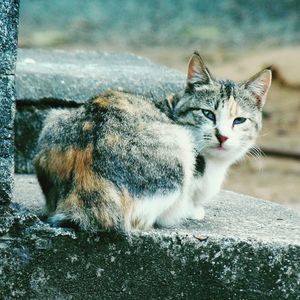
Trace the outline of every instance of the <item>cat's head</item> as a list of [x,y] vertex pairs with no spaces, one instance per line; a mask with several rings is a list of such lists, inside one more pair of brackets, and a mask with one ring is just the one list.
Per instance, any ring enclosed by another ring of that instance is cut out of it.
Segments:
[[188,66],[187,85],[185,91],[181,94],[174,97],[170,103],[173,119],[190,130],[194,139],[196,147],[196,151],[207,157],[211,157],[234,161],[242,156],[255,144],[255,140],[262,125],[262,111],[271,82],[272,75],[270,69],[265,69],[254,75],[250,79],[240,83],[237,83],[230,80],[218,80],[213,77],[201,58],[196,51],[191,58]]

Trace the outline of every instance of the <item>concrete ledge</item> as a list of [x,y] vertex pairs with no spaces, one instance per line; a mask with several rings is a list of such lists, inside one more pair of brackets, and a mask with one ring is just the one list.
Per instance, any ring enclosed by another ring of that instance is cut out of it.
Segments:
[[36,49],[32,50],[19,49],[16,71],[16,79],[17,101],[34,101],[47,103],[47,100],[62,100],[63,102],[82,103],[94,96],[108,89],[119,90],[146,96],[154,100],[165,96],[171,93],[179,90],[183,87],[185,76],[179,72],[166,67],[155,64],[145,58],[129,54],[119,53],[115,54],[83,51],[41,50]]
[[[207,216],[203,222],[190,221],[176,228],[160,229],[137,233],[129,237],[119,236],[115,234],[101,233],[95,236],[70,231],[63,229],[53,229],[42,223],[33,215],[19,208],[16,212],[8,212],[0,219],[2,231],[0,246],[2,277],[0,281],[0,294],[10,297],[20,295],[24,298],[96,299],[182,299],[299,299],[300,291],[300,214],[279,205],[230,192],[223,191],[220,196],[207,204]],[[35,210],[32,199],[41,203],[41,195],[34,176],[16,176],[16,190],[15,199],[18,203],[25,201]]]

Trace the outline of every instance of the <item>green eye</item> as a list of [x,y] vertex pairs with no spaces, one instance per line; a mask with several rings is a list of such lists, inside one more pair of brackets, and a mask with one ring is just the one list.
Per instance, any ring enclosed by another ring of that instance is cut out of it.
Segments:
[[233,122],[233,125],[235,125],[243,123],[246,121],[246,118],[240,117],[239,118],[235,118]]
[[202,109],[202,112],[205,117],[213,121],[214,123],[216,120],[216,119],[215,115],[212,111],[204,109]]

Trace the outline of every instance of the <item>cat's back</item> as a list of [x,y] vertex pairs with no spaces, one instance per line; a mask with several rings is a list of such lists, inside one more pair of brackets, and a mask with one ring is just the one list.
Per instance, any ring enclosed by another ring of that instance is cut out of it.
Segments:
[[[96,123],[100,125],[99,130],[95,130],[94,159],[93,167],[97,174],[110,180],[119,187],[126,187],[130,193],[137,196],[141,196],[174,190],[181,186],[184,176],[186,160],[193,159],[189,157],[192,153],[191,141],[187,132],[179,126],[174,124],[167,116],[158,109],[148,100],[142,97],[124,93],[114,92],[110,92],[93,100],[89,109],[92,109],[93,118],[101,121]],[[187,162],[191,165],[193,162]]]
[[[104,178],[120,188],[124,187],[132,194],[138,196],[148,195],[160,192],[167,192],[179,188],[182,184],[186,167],[191,169],[193,164],[192,154],[193,150],[189,134],[181,127],[175,124],[148,100],[142,97],[126,93],[109,91],[91,100],[81,108],[65,111],[54,111],[49,115],[39,141],[39,154],[47,152],[54,153],[56,158],[57,151],[65,158],[55,161],[69,161],[77,152],[76,157],[81,157],[85,152],[84,159],[89,158],[89,165],[98,178]],[[72,166],[71,161],[68,165]]]
[[[132,133],[133,129],[137,134],[140,129],[144,128],[146,124],[149,126],[149,121],[168,123],[169,119],[162,113],[148,100],[140,96],[122,92],[108,91],[90,100],[83,106],[78,108],[56,109],[52,109],[48,114],[44,122],[43,128],[39,138],[39,146],[46,145],[50,146],[65,147],[72,146],[83,147],[84,144],[92,142],[92,136],[98,138],[102,137],[105,132],[109,134],[116,130],[123,134],[128,133]],[[138,124],[138,128],[134,127]],[[106,137],[111,139],[111,136]],[[80,145],[77,144],[80,140]]]
[[38,151],[44,150],[48,148],[64,148],[72,146],[79,146],[78,143],[80,139],[78,138],[82,131],[80,127],[85,117],[85,111],[83,107],[78,108],[64,109],[52,109],[48,114],[44,121],[43,128],[40,134],[38,144]]

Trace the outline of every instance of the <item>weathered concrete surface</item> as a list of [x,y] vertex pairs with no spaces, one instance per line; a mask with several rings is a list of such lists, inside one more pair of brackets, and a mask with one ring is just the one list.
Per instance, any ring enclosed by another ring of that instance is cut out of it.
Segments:
[[9,75],[14,74],[17,51],[18,22],[19,0],[1,0],[0,5],[0,63],[0,74],[4,74]]
[[155,100],[171,93],[183,87],[185,77],[177,71],[153,63],[147,59],[129,54],[119,54],[79,51],[45,50],[20,50],[18,52],[18,60],[16,74],[16,78],[17,100],[43,101],[47,100],[61,100],[68,102],[82,103],[94,96],[108,89],[120,90],[147,96]]
[[29,211],[35,214],[40,217],[46,213],[45,202],[43,194],[38,183],[37,179],[35,175],[15,175],[14,199],[14,202],[26,207]]
[[33,173],[32,160],[37,139],[41,130],[43,121],[51,107],[72,107],[80,105],[92,97],[108,89],[121,90],[146,96],[152,101],[156,101],[183,88],[185,76],[179,72],[153,63],[147,59],[128,54],[114,54],[91,52],[75,51],[25,50],[19,49],[16,75],[17,111],[15,125],[15,160],[17,173]]
[[[100,233],[94,236],[62,229],[53,229],[42,223],[33,215],[18,210],[13,214],[7,211],[0,221],[1,234],[0,243],[1,266],[0,293],[2,297],[18,297],[25,299],[186,299],[300,299],[300,215],[279,205],[229,192],[223,192],[219,197],[207,204],[207,216],[203,222],[190,221],[179,227],[168,229],[158,229],[147,232],[136,233],[129,237],[114,234]],[[33,176],[17,176],[15,200],[28,202],[41,197]],[[30,193],[24,194],[24,186],[31,185]],[[207,236],[207,240],[202,240],[202,236]]]
[[9,203],[12,196],[13,179],[12,176],[14,170],[13,149],[13,122],[15,105],[14,74],[16,58],[17,33],[18,17],[18,10],[19,0],[4,0],[0,2],[0,83],[0,164],[0,205],[2,204]]
[[0,142],[0,204],[7,203],[10,201],[12,194],[13,180],[12,176],[14,172],[14,160],[13,131],[14,105],[14,76],[0,76]]

